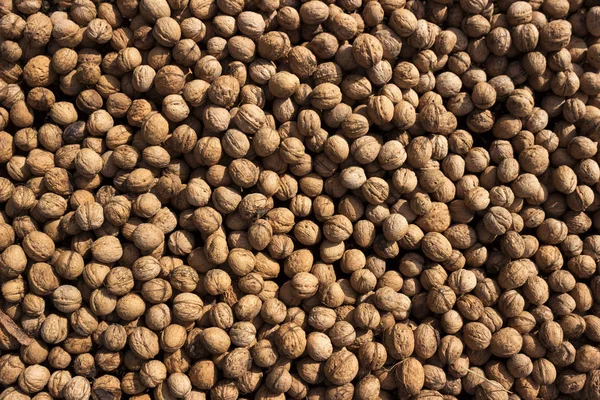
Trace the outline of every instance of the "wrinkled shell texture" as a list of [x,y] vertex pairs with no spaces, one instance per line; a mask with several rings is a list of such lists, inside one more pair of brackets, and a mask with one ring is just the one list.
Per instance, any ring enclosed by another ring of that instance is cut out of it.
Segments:
[[0,0],[0,400],[53,399],[78,400],[234,400],[239,399],[382,400],[600,400],[600,1],[587,0]]

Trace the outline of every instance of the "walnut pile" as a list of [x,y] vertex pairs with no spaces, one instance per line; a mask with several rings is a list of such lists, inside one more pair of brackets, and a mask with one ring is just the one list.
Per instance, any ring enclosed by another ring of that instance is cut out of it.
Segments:
[[600,119],[600,2],[591,0],[0,0],[0,400],[151,400],[295,400],[455,400],[600,400]]

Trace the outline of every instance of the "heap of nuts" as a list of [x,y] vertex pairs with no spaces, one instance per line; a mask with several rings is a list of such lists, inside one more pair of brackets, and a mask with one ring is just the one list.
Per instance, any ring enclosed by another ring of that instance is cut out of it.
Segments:
[[510,400],[600,399],[600,70],[600,4],[591,0],[0,0],[0,400],[131,400],[284,400],[451,399]]

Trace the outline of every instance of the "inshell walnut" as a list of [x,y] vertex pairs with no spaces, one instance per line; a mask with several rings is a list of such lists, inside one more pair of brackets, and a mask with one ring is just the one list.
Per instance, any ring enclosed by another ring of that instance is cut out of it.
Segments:
[[598,143],[600,136],[600,9],[594,0],[496,1],[224,0],[60,0],[55,7],[40,0],[0,1],[0,290],[3,300],[0,316],[0,398],[131,399],[380,399],[402,398],[551,399],[576,396],[598,400],[600,327],[595,302],[599,300],[600,222]]

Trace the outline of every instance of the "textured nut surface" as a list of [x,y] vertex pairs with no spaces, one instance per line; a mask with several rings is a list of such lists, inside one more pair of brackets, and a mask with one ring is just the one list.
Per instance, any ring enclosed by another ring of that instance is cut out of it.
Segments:
[[14,0],[0,5],[0,399],[151,399],[440,399],[513,400],[577,398],[600,400],[600,324],[598,319],[600,242],[600,157],[600,8],[595,0],[494,1],[314,0],[98,0]]

